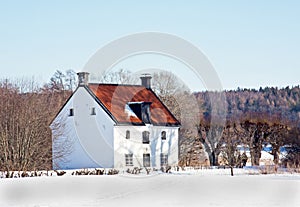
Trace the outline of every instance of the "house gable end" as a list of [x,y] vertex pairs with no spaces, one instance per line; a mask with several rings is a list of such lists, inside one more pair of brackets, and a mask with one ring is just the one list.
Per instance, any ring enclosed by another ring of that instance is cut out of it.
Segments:
[[97,96],[91,91],[89,87],[85,86],[83,86],[87,91],[93,98],[98,104],[107,114],[117,125],[118,123],[117,119],[113,116],[113,115],[104,105],[101,101],[102,100],[99,100]]
[[77,92],[78,88],[78,86],[76,89],[65,102],[58,112],[56,114],[51,121],[49,126],[52,126],[55,120],[60,114],[64,108],[65,108],[68,103],[73,97],[76,92]]

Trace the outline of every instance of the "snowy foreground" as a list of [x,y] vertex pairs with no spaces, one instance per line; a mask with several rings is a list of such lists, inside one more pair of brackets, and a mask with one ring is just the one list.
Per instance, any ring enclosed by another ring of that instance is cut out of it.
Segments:
[[231,177],[228,172],[220,171],[208,170],[197,172],[183,172],[170,174],[134,175],[127,174],[94,176],[72,176],[69,174],[59,177],[42,177],[26,178],[0,179],[0,207],[10,206],[33,207],[47,207],[105,206],[168,206],[172,207],[185,206],[236,206],[249,207],[258,206],[263,207],[265,206],[300,207],[300,176],[295,174],[275,175],[249,175],[237,172],[237,176]]

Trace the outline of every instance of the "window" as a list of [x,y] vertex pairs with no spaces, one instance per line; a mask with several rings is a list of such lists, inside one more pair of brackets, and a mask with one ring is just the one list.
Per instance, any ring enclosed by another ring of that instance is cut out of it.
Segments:
[[146,167],[150,167],[150,154],[143,154],[143,166]]
[[133,154],[125,154],[125,162],[126,166],[133,166]]
[[126,139],[130,139],[130,131],[128,129],[126,132]]
[[160,158],[161,166],[167,166],[168,164],[168,155],[163,153],[161,153]]
[[150,132],[146,131],[145,130],[142,134],[143,138],[143,144],[149,144],[150,140],[149,142],[149,136]]
[[92,107],[91,110],[91,115],[96,115],[96,111],[95,107]]
[[69,116],[74,116],[74,109],[72,108],[70,109],[69,110]]
[[162,140],[166,140],[166,131],[162,131],[161,134],[161,138]]

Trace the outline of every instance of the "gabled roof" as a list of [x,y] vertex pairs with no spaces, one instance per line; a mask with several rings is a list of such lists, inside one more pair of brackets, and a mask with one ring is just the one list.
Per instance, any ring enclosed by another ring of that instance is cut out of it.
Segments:
[[143,86],[137,85],[129,85],[107,84],[89,84],[88,87],[98,100],[101,105],[105,107],[115,121],[117,121],[117,124],[144,124],[140,118],[136,116],[132,112],[128,110],[128,102],[151,102],[150,108],[151,118],[151,123],[154,125],[165,125],[163,126],[172,125],[180,125],[179,121],[175,118],[172,114],[151,89],[148,89]]

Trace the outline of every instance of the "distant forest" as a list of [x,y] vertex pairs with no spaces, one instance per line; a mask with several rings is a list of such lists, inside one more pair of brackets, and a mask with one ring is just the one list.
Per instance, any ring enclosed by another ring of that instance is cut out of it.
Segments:
[[[260,113],[272,116],[276,115],[282,119],[299,124],[300,116],[300,89],[298,85],[294,87],[288,87],[280,89],[276,87],[270,87],[260,88],[259,90],[253,89],[241,89],[226,91],[225,92],[227,107],[227,118],[234,116],[239,117],[247,113]],[[211,109],[211,105],[209,95],[214,92],[194,92],[195,97],[203,103],[204,114],[210,114]]]

